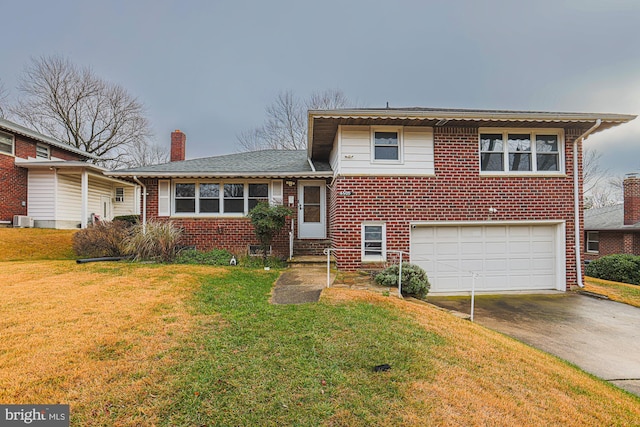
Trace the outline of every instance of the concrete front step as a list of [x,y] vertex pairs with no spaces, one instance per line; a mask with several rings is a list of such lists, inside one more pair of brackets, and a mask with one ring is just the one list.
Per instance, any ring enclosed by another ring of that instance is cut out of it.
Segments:
[[[326,255],[322,256],[312,255],[303,255],[301,256],[295,256],[287,262],[290,267],[326,267],[327,259]],[[335,259],[331,256],[331,267],[335,269]]]

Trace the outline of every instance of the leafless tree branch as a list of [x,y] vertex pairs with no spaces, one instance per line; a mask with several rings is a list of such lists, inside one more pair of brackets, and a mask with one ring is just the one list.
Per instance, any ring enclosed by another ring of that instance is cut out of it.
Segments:
[[11,110],[16,117],[29,127],[83,150],[101,157],[101,162],[107,164],[134,161],[127,160],[140,144],[140,150],[146,151],[151,133],[144,106],[121,86],[106,81],[99,77],[88,67],[80,68],[61,56],[44,56],[32,59],[20,78],[18,89],[22,96]]
[[239,145],[243,151],[253,151],[261,149],[274,149],[297,150],[306,148],[307,140],[307,109],[333,109],[346,107],[350,102],[341,90],[331,89],[313,93],[308,100],[300,101],[291,90],[280,92],[272,104],[266,107],[266,119],[264,125],[240,133],[237,137]]

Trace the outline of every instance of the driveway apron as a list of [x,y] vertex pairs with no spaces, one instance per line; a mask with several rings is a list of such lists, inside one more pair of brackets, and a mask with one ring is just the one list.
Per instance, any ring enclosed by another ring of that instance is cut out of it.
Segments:
[[[640,308],[569,292],[550,295],[522,295],[476,296],[474,320],[479,324],[513,337],[532,346],[571,362],[586,371],[640,396]],[[466,313],[470,312],[470,297],[445,297],[429,296],[428,302],[449,309]]]

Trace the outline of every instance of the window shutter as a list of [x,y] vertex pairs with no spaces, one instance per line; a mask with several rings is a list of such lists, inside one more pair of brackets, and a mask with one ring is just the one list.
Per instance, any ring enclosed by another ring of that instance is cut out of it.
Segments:
[[158,216],[170,216],[170,181],[168,180],[158,180]]
[[283,205],[283,180],[273,180],[271,183],[271,200],[270,198],[271,205]]

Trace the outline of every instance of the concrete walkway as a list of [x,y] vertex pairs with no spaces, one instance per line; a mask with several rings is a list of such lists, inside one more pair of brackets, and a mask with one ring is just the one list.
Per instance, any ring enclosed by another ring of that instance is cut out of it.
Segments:
[[[327,286],[327,268],[316,265],[302,265],[297,265],[286,270],[277,280],[272,293],[271,302],[274,304],[298,304],[314,302],[318,301],[322,291]],[[335,272],[331,273],[331,283],[335,278]]]
[[[530,345],[566,360],[588,372],[612,383],[640,397],[640,308],[569,292],[550,295],[522,295],[476,296],[474,322],[513,337]],[[427,302],[458,312],[470,313],[470,297],[446,297],[428,296]]]

